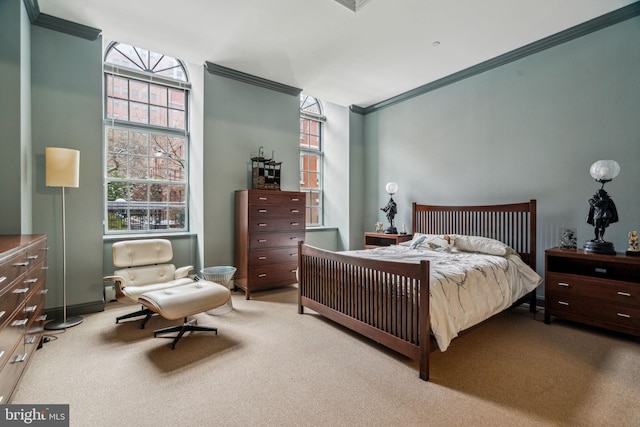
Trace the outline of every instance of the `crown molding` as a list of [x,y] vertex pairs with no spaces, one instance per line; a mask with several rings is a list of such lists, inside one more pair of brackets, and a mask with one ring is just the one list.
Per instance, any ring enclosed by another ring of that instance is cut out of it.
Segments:
[[38,4],[38,0],[23,0],[29,18],[32,25],[35,25],[92,41],[94,41],[101,35],[101,30],[45,14],[41,13]]
[[490,70],[517,60],[592,33],[640,15],[640,1],[619,9],[532,43],[458,72],[367,107],[351,106],[351,111],[365,115],[399,103]]
[[205,69],[211,74],[220,76],[240,81],[246,83],[295,96],[299,96],[303,89],[301,89],[265,79],[239,71],[206,61],[205,64]]

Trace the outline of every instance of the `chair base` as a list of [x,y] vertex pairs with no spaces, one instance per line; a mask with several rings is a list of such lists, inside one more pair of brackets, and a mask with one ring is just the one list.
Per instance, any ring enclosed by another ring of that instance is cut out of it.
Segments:
[[189,320],[185,317],[182,325],[169,327],[158,329],[154,331],[154,337],[160,334],[175,332],[179,333],[175,336],[164,336],[159,338],[170,338],[174,339],[171,344],[171,348],[175,349],[176,344],[181,337],[187,332],[192,331],[196,331],[215,332],[217,336],[217,328],[197,326],[197,320],[193,319]]
[[116,324],[118,324],[121,320],[138,317],[145,316],[141,324],[141,329],[144,329],[146,324],[151,317],[157,313],[147,308],[143,308],[140,310],[135,312],[120,316],[116,318]]

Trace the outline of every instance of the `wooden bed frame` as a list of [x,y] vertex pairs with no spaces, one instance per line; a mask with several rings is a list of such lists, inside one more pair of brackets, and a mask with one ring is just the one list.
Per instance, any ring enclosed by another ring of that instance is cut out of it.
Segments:
[[[301,315],[306,307],[354,331],[419,362],[419,377],[425,381],[429,380],[429,352],[437,347],[431,338],[429,323],[429,264],[427,260],[416,264],[366,259],[315,248],[300,242],[298,256],[299,291],[298,310]],[[489,237],[504,242],[517,251],[525,262],[535,270],[536,254],[536,199],[529,202],[483,206],[436,206],[413,203],[412,222],[413,233],[436,234],[462,234]],[[535,311],[535,289],[516,304],[521,303],[528,299],[531,312]]]

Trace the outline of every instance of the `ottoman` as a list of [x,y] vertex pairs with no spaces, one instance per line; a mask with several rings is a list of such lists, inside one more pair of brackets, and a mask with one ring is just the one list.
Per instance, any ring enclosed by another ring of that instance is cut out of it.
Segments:
[[217,332],[217,328],[203,327],[197,326],[196,319],[188,320],[188,316],[204,312],[221,306],[227,303],[231,296],[228,288],[219,284],[204,280],[200,280],[195,282],[171,288],[144,293],[138,297],[138,301],[144,306],[169,320],[184,319],[182,325],[154,330],[154,337],[165,333],[178,332],[177,336],[168,336],[163,338],[174,338],[170,348],[174,349],[177,342],[187,331],[208,331]]

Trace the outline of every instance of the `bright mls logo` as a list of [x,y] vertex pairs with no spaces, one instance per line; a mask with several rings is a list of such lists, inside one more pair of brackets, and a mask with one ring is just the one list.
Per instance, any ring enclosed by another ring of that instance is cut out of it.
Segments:
[[26,426],[67,427],[69,426],[69,405],[5,405],[1,406],[0,425],[5,426]]

